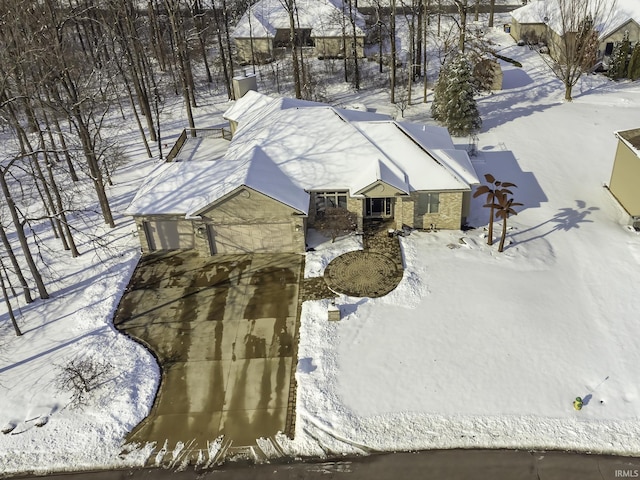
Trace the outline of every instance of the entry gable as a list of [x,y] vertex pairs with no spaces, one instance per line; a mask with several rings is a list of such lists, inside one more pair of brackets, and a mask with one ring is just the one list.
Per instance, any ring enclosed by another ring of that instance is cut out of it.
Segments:
[[409,194],[409,189],[404,172],[393,164],[389,165],[382,160],[376,160],[364,171],[362,176],[352,183],[352,195],[381,196],[387,197],[399,194]]
[[378,180],[372,184],[354,193],[354,195],[360,195],[371,198],[378,197],[390,197],[400,195],[407,195],[408,193],[389,184],[381,180]]

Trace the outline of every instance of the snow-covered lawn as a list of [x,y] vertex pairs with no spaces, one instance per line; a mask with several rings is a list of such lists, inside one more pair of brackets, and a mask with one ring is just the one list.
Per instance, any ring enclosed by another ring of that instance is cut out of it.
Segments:
[[[523,70],[505,65],[504,90],[479,100],[485,127],[479,137],[479,155],[473,159],[479,174],[491,173],[499,179],[516,183],[515,198],[525,206],[509,221],[508,246],[502,255],[485,243],[488,212],[477,198],[470,223],[481,227],[467,232],[414,233],[402,239],[406,274],[396,291],[380,299],[339,298],[344,317],[340,323],[326,322],[328,301],[308,302],[303,308],[299,358],[296,439],[286,443],[291,452],[353,451],[469,447],[554,448],[640,455],[640,351],[637,286],[640,281],[640,236],[619,224],[620,211],[602,184],[609,180],[616,143],[613,132],[639,126],[640,84],[614,83],[597,76],[586,76],[576,89],[574,103],[562,103],[562,84],[552,77],[536,53],[514,46],[501,52],[522,61]],[[307,257],[333,257],[339,253],[318,249]],[[571,403],[578,395],[586,400],[582,411],[576,411]],[[496,34],[507,46],[509,40]]]
[[[499,179],[516,183],[515,200],[524,203],[518,216],[510,218],[509,245],[503,254],[485,244],[486,210],[475,200],[470,223],[478,228],[465,232],[413,233],[402,240],[407,271],[397,290],[380,299],[339,298],[345,318],[340,322],[326,322],[327,302],[307,302],[303,308],[299,355],[296,439],[280,438],[287,451],[295,455],[421,448],[474,447],[566,448],[640,455],[640,362],[639,285],[640,237],[619,224],[620,212],[601,184],[609,180],[616,142],[612,131],[639,127],[640,84],[614,83],[598,76],[585,76],[575,89],[575,102],[562,103],[563,89],[534,51],[514,46],[511,39],[496,29],[494,36],[503,46],[502,54],[521,60],[522,70],[505,64],[504,90],[478,100],[484,122],[474,163],[480,175],[490,172]],[[117,230],[104,232],[105,247],[88,252],[88,241],[79,260],[45,251],[53,299],[21,307],[19,321],[26,335],[16,339],[4,317],[0,329],[0,427],[16,426],[11,433],[0,435],[0,473],[142,463],[149,450],[119,458],[124,435],[148,413],[158,381],[158,369],[149,352],[114,331],[110,319],[137,260],[138,244],[132,223],[120,216],[153,163],[143,159],[137,134],[128,132],[128,154],[135,161],[118,173],[108,196],[116,200]],[[113,364],[113,371],[87,408],[79,411],[67,407],[69,396],[53,386],[60,367],[73,357],[97,355]],[[341,252],[362,247],[353,237],[320,246],[307,257],[307,276],[319,276],[329,260]],[[382,113],[394,113],[386,95],[380,91],[344,92],[340,104],[363,104]],[[197,126],[219,125],[227,105],[223,100],[198,109]],[[408,120],[430,123],[427,104],[414,104],[404,113]],[[165,111],[176,133],[184,117],[178,108]],[[571,407],[576,395],[590,399],[580,412]],[[468,139],[460,139],[459,148],[467,148]]]

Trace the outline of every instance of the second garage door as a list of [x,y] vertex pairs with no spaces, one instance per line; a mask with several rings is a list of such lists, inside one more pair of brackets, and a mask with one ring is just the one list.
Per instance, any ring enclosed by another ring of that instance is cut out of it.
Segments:
[[260,253],[290,253],[298,250],[293,239],[293,228],[291,223],[267,223],[269,224],[241,225],[209,225],[209,236],[212,254]]

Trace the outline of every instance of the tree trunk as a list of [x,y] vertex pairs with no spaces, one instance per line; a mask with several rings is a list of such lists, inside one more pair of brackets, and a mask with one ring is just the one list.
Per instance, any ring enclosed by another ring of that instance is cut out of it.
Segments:
[[298,100],[302,98],[300,74],[297,54],[296,49],[296,37],[295,24],[294,9],[295,7],[294,0],[288,0],[288,6],[289,25],[290,29],[289,34],[289,43],[291,51],[293,71],[294,77],[295,95]]
[[[229,75],[232,80],[234,73],[234,67],[232,51],[232,46],[230,38],[230,25],[227,5],[226,0],[222,0],[223,11],[223,15],[225,30],[225,34],[229,66]],[[231,88],[232,99],[235,99],[235,94]]]
[[[360,90],[360,77],[358,61],[358,51],[357,34],[357,30],[356,17],[358,10],[357,0],[349,0],[349,10],[350,20],[352,25],[353,41],[353,52],[352,50],[354,65],[354,86],[355,90]],[[355,2],[355,5],[352,5],[352,2]]]
[[423,0],[424,4],[424,9],[423,19],[424,23],[422,31],[423,33],[423,58],[422,62],[423,70],[423,103],[427,103],[427,92],[428,88],[427,77],[427,35],[429,22],[429,18],[428,14],[430,5],[430,0]]
[[7,273],[4,269],[4,265],[2,265],[2,272],[0,272],[0,285],[7,309],[12,325],[17,336],[21,336],[23,334],[20,330],[16,320],[5,284],[4,275],[2,275]]
[[5,197],[7,206],[11,216],[14,225],[16,229],[16,233],[29,269],[35,282],[41,299],[48,299],[49,295],[34,260],[26,238],[23,224],[18,215],[17,209],[12,197],[5,177],[7,171],[0,171],[0,187]]
[[216,26],[216,34],[218,42],[219,52],[222,65],[226,88],[228,97],[231,101],[234,97],[231,84],[231,80],[229,74],[228,69],[221,30],[221,25],[217,9],[215,6],[215,2],[212,0],[212,9],[214,17],[214,21]]
[[466,34],[467,12],[467,0],[456,0],[456,3],[458,6],[460,17],[460,25],[459,48],[460,52],[464,53],[465,49],[466,39]]
[[382,31],[381,10],[379,4],[376,9],[377,19],[378,30],[379,52],[379,73],[383,73],[383,42]]
[[195,126],[192,109],[191,96],[189,90],[189,82],[186,70],[187,69],[186,60],[183,55],[185,48],[184,42],[182,36],[181,26],[177,22],[176,15],[179,15],[179,10],[174,4],[170,4],[169,0],[165,0],[165,2],[168,12],[177,59],[177,65],[180,71],[181,84],[183,97],[186,109],[189,126],[192,130],[192,135],[196,135],[193,130]]
[[28,304],[33,302],[29,286],[23,274],[12,247],[9,241],[3,226],[0,223],[0,240],[2,241],[5,251],[8,256],[13,267],[14,271],[23,291],[26,303]]
[[80,138],[84,154],[88,164],[90,172],[98,198],[104,220],[111,228],[115,227],[114,221],[106,192],[101,170],[100,169],[91,140],[91,136],[87,125],[81,115],[76,105],[74,116],[77,123],[78,134]]
[[494,16],[495,4],[495,0],[490,0],[490,4],[489,21],[488,25],[490,28],[494,26]]
[[572,100],[572,87],[571,83],[567,82],[565,82],[565,100],[569,102],[573,101]]
[[395,104],[396,73],[396,19],[395,21],[396,13],[396,0],[391,0],[390,36],[391,46],[391,57],[390,61],[391,65],[390,76],[390,103]]

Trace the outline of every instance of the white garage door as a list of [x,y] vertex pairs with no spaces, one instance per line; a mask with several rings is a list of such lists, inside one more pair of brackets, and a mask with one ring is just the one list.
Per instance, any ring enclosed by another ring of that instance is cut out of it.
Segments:
[[270,224],[209,226],[209,235],[213,254],[258,253],[294,252],[298,250],[293,239],[293,231],[291,223],[270,223]]
[[190,249],[194,248],[194,238],[193,227],[191,222],[180,221],[176,220],[157,220],[155,221],[149,221],[145,222],[145,230],[150,250],[161,250]]

